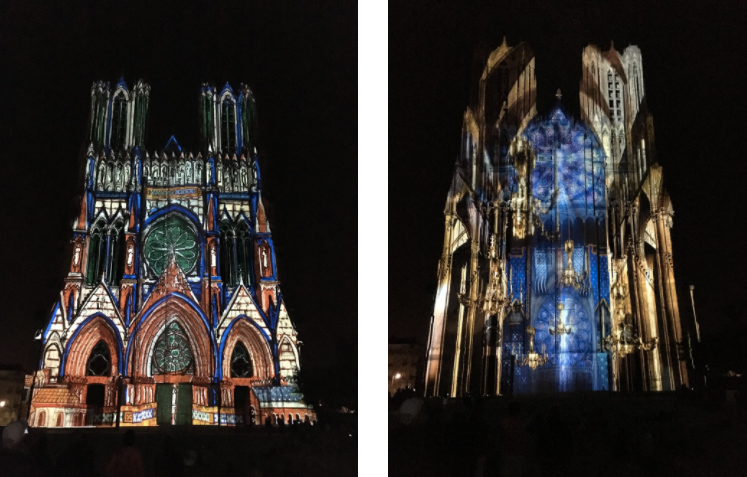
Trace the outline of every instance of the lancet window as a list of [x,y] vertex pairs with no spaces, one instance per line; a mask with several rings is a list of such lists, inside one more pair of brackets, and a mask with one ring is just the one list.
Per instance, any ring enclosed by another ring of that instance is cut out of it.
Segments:
[[231,285],[235,285],[237,281],[235,261],[235,237],[233,228],[227,220],[220,222],[220,240],[221,238],[220,257],[221,275],[225,283]]
[[250,231],[246,223],[240,220],[235,229],[237,256],[237,260],[240,274],[245,284],[251,284],[250,276],[252,263],[252,244]]
[[94,347],[87,362],[86,375],[91,376],[111,376],[111,355],[108,347],[104,341],[100,340]]
[[221,141],[223,150],[227,152],[235,151],[236,137],[236,122],[235,103],[230,99],[226,98],[221,103]]
[[101,91],[94,94],[91,117],[91,141],[97,144],[101,144],[103,142],[106,111],[106,102]]
[[202,102],[202,133],[204,140],[207,144],[213,144],[214,136],[214,123],[213,125],[214,107],[213,98],[211,93],[203,91],[201,100]]
[[121,281],[124,267],[123,266],[125,241],[124,229],[124,225],[121,221],[117,221],[114,225],[110,232],[110,252],[109,271],[107,275],[111,284],[115,286],[119,285]]
[[256,144],[256,112],[254,99],[251,95],[251,92],[248,91],[244,93],[244,100],[242,103],[241,118],[243,133],[243,146],[247,148],[250,155],[253,153],[253,149]]
[[89,239],[87,269],[87,284],[92,285],[98,281],[105,269],[105,258],[106,246],[105,225],[101,222],[97,222],[91,229]]
[[231,286],[237,286],[242,278],[245,284],[251,284],[251,269],[253,262],[253,250],[250,230],[247,224],[240,219],[235,227],[229,220],[223,220],[220,225],[221,243],[221,274],[225,283]]
[[124,94],[118,94],[115,98],[113,104],[112,112],[111,134],[110,147],[115,150],[125,149],[126,130],[127,102]]
[[254,374],[252,359],[245,346],[240,342],[238,342],[235,347],[231,359],[231,377],[240,378],[245,378],[252,377]]

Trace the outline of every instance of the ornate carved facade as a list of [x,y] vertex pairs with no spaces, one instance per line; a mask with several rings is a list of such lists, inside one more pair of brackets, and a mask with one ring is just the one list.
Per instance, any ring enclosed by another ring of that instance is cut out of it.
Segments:
[[653,120],[647,109],[640,49],[631,45],[620,54],[612,47],[606,53],[591,45],[582,52],[583,74],[580,90],[581,120],[573,119],[562,106],[560,90],[556,106],[546,115],[536,114],[535,54],[525,42],[511,48],[505,42],[487,57],[475,94],[464,115],[461,151],[446,202],[443,251],[438,270],[438,285],[428,344],[425,395],[495,394],[585,390],[673,390],[688,382],[673,269],[671,231],[673,210],[655,154]]
[[144,141],[150,86],[140,81],[131,90],[122,79],[114,88],[100,81],[92,86],[89,140],[80,212],[73,225],[73,253],[64,288],[42,335],[43,352],[36,381],[29,421],[32,426],[137,425],[195,424],[226,425],[298,422],[315,419],[298,392],[295,379],[299,368],[298,337],[288,315],[279,286],[273,242],[261,195],[261,180],[255,144],[257,122],[254,98],[249,88],[243,85],[237,95],[228,84],[221,90],[204,83],[200,93],[201,149],[196,155],[182,150],[173,135],[161,152],[146,153]]

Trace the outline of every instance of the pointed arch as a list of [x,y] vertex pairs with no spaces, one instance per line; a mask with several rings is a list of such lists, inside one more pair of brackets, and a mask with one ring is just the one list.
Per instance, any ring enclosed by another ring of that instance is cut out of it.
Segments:
[[98,312],[90,316],[78,326],[69,340],[62,360],[61,375],[85,376],[88,360],[93,349],[99,341],[103,340],[108,347],[111,357],[111,364],[110,375],[120,374],[122,370],[122,342],[117,329],[111,319],[102,313]]
[[300,370],[300,362],[297,348],[292,341],[289,336],[285,335],[281,340],[278,346],[278,360],[280,364],[281,375],[287,378],[291,376],[296,370]]
[[90,230],[88,240],[88,254],[86,271],[87,285],[93,285],[100,278],[106,267],[105,257],[106,247],[106,217],[101,215],[96,219]]
[[237,132],[236,127],[237,121],[236,100],[232,93],[225,88],[219,102],[220,138],[222,151],[227,152],[236,152],[236,147]]
[[231,221],[224,217],[219,223],[220,241],[220,273],[225,283],[231,286],[235,286],[238,282],[238,278],[236,260],[236,234]]
[[51,373],[53,376],[58,374],[60,369],[61,362],[62,356],[62,351],[58,343],[52,343],[47,346],[44,353],[43,364],[43,368],[48,368],[54,371]]
[[128,130],[127,126],[128,108],[129,99],[126,91],[122,88],[118,88],[115,92],[112,99],[112,112],[110,138],[109,145],[112,150],[123,150],[127,145],[126,139]]
[[274,367],[273,354],[269,345],[268,338],[262,332],[254,321],[245,315],[240,315],[231,322],[226,328],[221,341],[220,350],[221,364],[219,378],[231,376],[231,359],[236,345],[239,341],[245,346],[251,357],[254,368],[253,378],[262,379],[268,379],[274,377]]
[[131,345],[128,349],[126,357],[126,366],[131,376],[149,376],[151,356],[155,343],[164,327],[171,323],[176,321],[184,332],[189,342],[194,359],[194,376],[209,377],[213,375],[216,359],[216,347],[207,318],[198,305],[182,294],[174,292],[160,299],[144,313],[134,326],[130,340]]
[[120,208],[114,218],[112,225],[109,228],[109,246],[107,278],[108,283],[117,286],[120,284],[124,270],[125,225],[126,223]]
[[256,132],[257,126],[256,103],[251,89],[246,85],[242,85],[242,90],[239,96],[240,114],[241,126],[240,130],[242,147],[246,149],[251,155],[256,145]]
[[252,235],[247,221],[239,218],[234,229],[235,239],[235,245],[237,253],[237,259],[238,273],[243,282],[248,285],[252,283],[251,276],[253,251],[252,240]]

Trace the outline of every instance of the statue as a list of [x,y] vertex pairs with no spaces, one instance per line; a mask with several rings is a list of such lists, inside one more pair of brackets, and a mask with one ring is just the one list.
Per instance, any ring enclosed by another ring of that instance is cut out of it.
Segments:
[[74,254],[74,258],[73,265],[77,267],[79,261],[81,248],[80,245],[80,243],[77,243],[76,246]]

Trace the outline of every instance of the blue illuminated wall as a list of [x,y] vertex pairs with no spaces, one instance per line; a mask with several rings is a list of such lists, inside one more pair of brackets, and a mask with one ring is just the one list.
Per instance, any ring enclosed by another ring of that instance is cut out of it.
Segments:
[[[609,333],[609,284],[605,224],[605,154],[593,132],[582,122],[570,119],[559,104],[547,117],[534,119],[523,132],[523,138],[530,143],[534,156],[534,165],[529,178],[529,188],[536,205],[534,209],[545,230],[537,227],[524,244],[531,258],[510,256],[510,293],[517,299],[523,286],[523,321],[512,310],[504,325],[503,362],[503,385],[511,384],[515,393],[555,392],[609,389],[608,355],[602,351],[601,342]],[[547,364],[536,369],[512,365],[510,351],[520,344],[525,353],[529,344],[525,328],[531,324],[536,328],[535,351],[541,351],[543,344],[549,357]],[[568,240],[574,241],[572,264],[576,275],[582,278],[577,287],[562,285],[558,279],[568,260],[563,244]],[[551,334],[548,328],[557,326],[560,321],[571,328],[570,334]],[[559,303],[563,303],[563,312],[558,309]],[[527,290],[527,276],[531,284]]]

